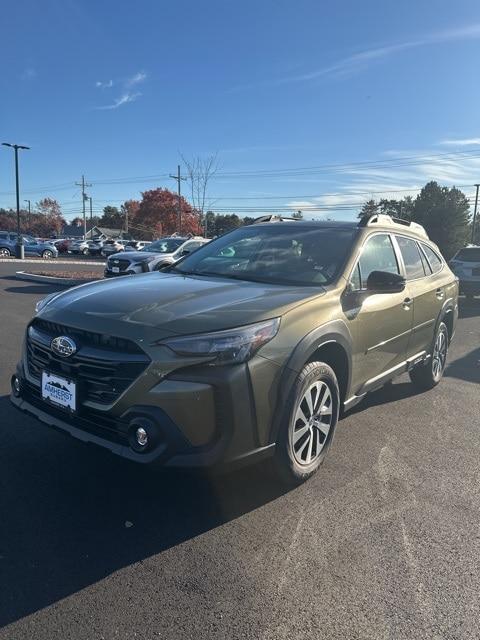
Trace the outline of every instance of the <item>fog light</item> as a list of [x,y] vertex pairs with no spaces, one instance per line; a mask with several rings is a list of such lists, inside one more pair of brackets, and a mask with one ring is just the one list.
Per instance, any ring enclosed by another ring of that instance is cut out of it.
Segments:
[[11,385],[13,394],[15,397],[19,397],[21,393],[21,384],[20,380],[17,376],[13,376],[11,381]]
[[148,436],[147,431],[142,427],[138,427],[135,433],[136,440],[139,446],[143,447],[147,446],[148,442]]

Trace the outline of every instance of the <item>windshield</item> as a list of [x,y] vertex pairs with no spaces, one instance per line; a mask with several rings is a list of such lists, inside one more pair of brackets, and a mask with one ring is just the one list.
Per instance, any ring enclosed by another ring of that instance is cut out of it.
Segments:
[[210,275],[277,284],[311,286],[328,284],[335,279],[346,257],[355,233],[354,229],[326,227],[304,223],[295,226],[280,223],[274,226],[252,225],[236,230],[206,245],[184,260],[173,271],[195,275]]
[[186,241],[183,239],[170,238],[168,239],[162,239],[151,243],[142,249],[140,250],[145,252],[166,253],[173,253],[179,246]]

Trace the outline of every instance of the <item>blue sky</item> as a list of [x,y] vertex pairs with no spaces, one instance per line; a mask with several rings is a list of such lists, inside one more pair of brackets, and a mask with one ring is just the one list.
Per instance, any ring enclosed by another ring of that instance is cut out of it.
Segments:
[[[184,2],[146,1],[17,0],[2,7],[2,49],[0,83],[0,140],[32,146],[21,157],[22,197],[35,201],[46,195],[58,198],[68,218],[80,212],[81,202],[76,182],[83,172],[90,183],[95,210],[136,196],[154,186],[176,187],[167,174],[175,171],[180,152],[187,156],[218,153],[219,171],[209,190],[214,209],[250,214],[247,208],[270,209],[303,208],[312,218],[327,215],[320,206],[341,207],[327,212],[330,217],[347,218],[355,215],[358,203],[370,197],[403,195],[434,178],[445,184],[471,185],[480,179],[480,84],[477,80],[480,49],[480,12],[477,0],[356,1],[262,0]],[[0,207],[14,205],[12,151],[0,150]],[[474,189],[468,185],[463,190],[470,196]]]

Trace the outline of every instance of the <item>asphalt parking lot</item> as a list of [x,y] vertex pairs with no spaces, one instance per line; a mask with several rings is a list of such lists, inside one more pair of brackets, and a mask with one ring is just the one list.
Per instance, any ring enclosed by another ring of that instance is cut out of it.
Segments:
[[472,639],[480,637],[480,300],[461,301],[460,317],[444,380],[434,391],[415,394],[406,376],[368,398],[340,422],[334,445],[322,470],[308,484],[286,493],[279,491],[262,469],[254,468],[215,478],[168,473],[156,476],[103,452],[80,444],[18,413],[8,402],[9,380],[19,354],[23,332],[37,300],[56,288],[13,279],[18,264],[1,263],[0,268],[0,638],[6,640],[191,638],[196,639],[402,639],[411,638]]

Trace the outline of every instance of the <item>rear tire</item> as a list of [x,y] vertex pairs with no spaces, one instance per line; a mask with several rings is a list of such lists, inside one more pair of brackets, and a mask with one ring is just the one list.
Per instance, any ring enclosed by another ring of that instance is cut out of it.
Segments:
[[313,362],[307,364],[298,375],[286,402],[281,421],[273,463],[275,471],[282,481],[289,486],[301,484],[314,475],[323,462],[332,441],[339,414],[340,398],[338,382],[334,370],[324,362]]
[[9,249],[4,247],[5,248],[0,248],[0,257],[5,258],[10,257],[11,255],[11,253]]
[[87,248],[83,249],[81,253],[83,254],[81,255],[87,256],[89,252]]
[[445,367],[448,350],[448,344],[449,338],[448,329],[445,323],[441,322],[438,327],[435,337],[431,356],[427,363],[418,366],[411,370],[409,375],[412,383],[418,388],[424,390],[429,390],[436,386],[442,379]]

